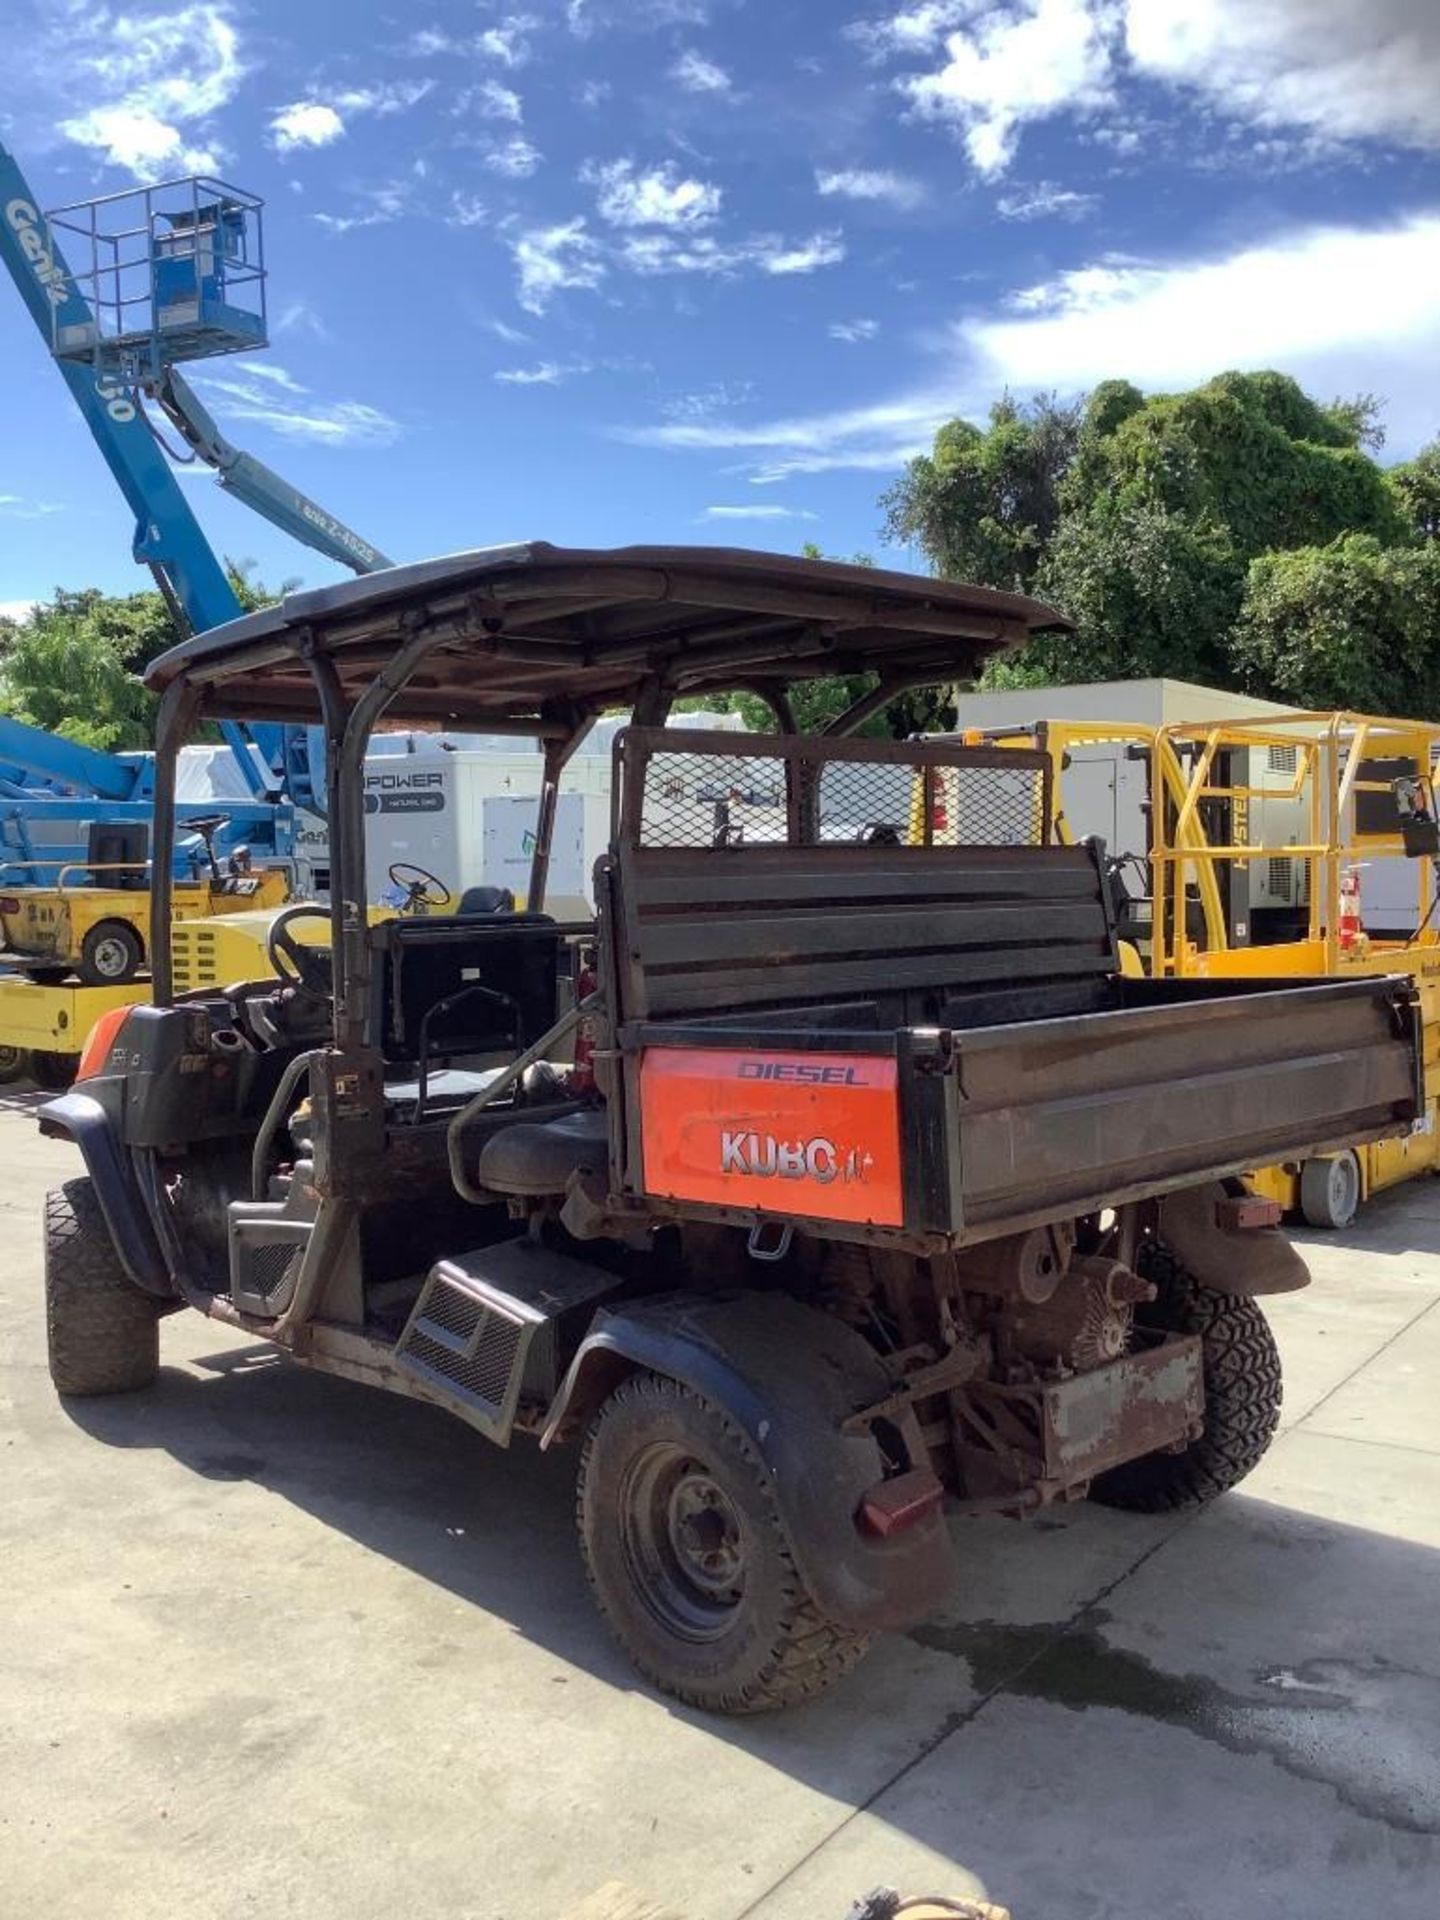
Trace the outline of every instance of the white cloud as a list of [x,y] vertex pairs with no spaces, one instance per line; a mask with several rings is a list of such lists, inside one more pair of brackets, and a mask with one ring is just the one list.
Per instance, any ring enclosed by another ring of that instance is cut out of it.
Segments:
[[823,197],[842,197],[862,201],[883,202],[902,209],[913,208],[925,198],[925,189],[922,183],[890,170],[864,169],[822,170],[815,173],[817,190]]
[[231,372],[195,374],[197,384],[203,385],[215,413],[223,419],[264,426],[284,438],[332,447],[389,446],[401,432],[398,422],[378,408],[353,400],[323,401],[281,368],[270,363],[240,363]]
[[525,64],[531,57],[530,37],[541,23],[532,15],[515,14],[506,17],[496,25],[480,32],[475,43],[479,52],[500,62],[508,68],[516,68]]
[[442,217],[444,225],[452,228],[463,229],[480,226],[488,223],[489,211],[486,203],[477,196],[460,189],[453,189]]
[[1002,218],[1024,222],[1045,218],[1080,219],[1099,205],[1098,195],[1064,188],[1053,182],[1043,180],[1031,186],[1020,188],[999,198],[996,204]]
[[920,116],[948,123],[958,132],[976,169],[987,178],[1005,172],[1025,125],[1065,109],[1101,107],[1110,101],[1112,70],[1108,7],[1092,8],[1088,0],[1018,0],[1018,5],[974,16],[968,30],[955,30],[945,41],[945,63],[936,71],[896,82]]
[[626,440],[671,449],[744,453],[751,480],[760,485],[829,470],[890,471],[928,445],[937,426],[957,414],[978,415],[1002,390],[1076,393],[1119,373],[1154,391],[1196,383],[1227,367],[1279,367],[1321,394],[1378,389],[1389,398],[1390,447],[1401,458],[1434,433],[1434,366],[1440,358],[1440,214],[1440,210],[1383,230],[1315,227],[1218,257],[1156,265],[1102,259],[1023,293],[1017,313],[966,318],[952,328],[927,375],[908,390],[856,408],[756,422],[717,415],[624,430]]
[[719,214],[722,196],[720,187],[683,175],[672,161],[639,173],[630,160],[617,160],[607,163],[586,162],[579,177],[596,188],[597,211],[610,225],[624,227],[692,228],[709,224]]
[[428,58],[455,51],[456,45],[452,37],[442,29],[435,26],[416,30],[405,43],[401,51],[407,55],[419,58]]
[[272,332],[278,336],[293,333],[304,333],[321,342],[327,342],[331,336],[320,314],[303,299],[295,299],[286,304],[272,324]]
[[819,518],[814,512],[775,504],[758,503],[747,505],[714,505],[706,507],[701,518],[710,522],[741,521],[782,521],[786,520],[815,521]]
[[495,371],[492,377],[498,383],[519,387],[538,386],[554,386],[560,384],[570,373],[583,370],[578,367],[568,368],[556,362],[547,361],[528,368],[503,369]]
[[557,292],[573,289],[594,289],[606,276],[607,269],[599,244],[588,231],[583,217],[547,227],[518,232],[511,243],[519,278],[517,297],[521,306],[536,314],[543,314]]
[[242,372],[254,378],[270,384],[279,389],[294,394],[304,393],[307,389],[283,367],[273,362],[236,361],[235,365]]
[[1244,0],[1126,0],[1125,42],[1132,63],[1147,77],[1198,90],[1226,110],[1261,126],[1308,126],[1328,139],[1384,139],[1424,148],[1440,147],[1440,6],[1426,0]]
[[582,81],[576,90],[575,97],[579,104],[592,110],[601,106],[610,98],[613,91],[611,83],[605,80],[591,78]]
[[22,622],[26,621],[40,603],[36,600],[14,599],[0,602],[0,619]]
[[341,138],[345,130],[344,122],[337,111],[328,104],[312,101],[294,103],[278,111],[270,121],[272,143],[279,152],[289,152],[302,147],[321,147]]
[[346,117],[373,113],[383,117],[407,110],[431,93],[434,82],[427,80],[333,90],[326,99],[315,95],[277,109],[270,121],[271,143],[279,153],[329,145],[346,133]]
[[482,327],[508,345],[516,346],[530,344],[531,336],[500,318],[492,317],[484,317],[478,322]]
[[492,77],[464,90],[457,101],[455,110],[457,114],[473,113],[482,118],[505,121],[518,125],[523,118],[523,103],[517,92]]
[[25,520],[46,518],[64,510],[60,505],[36,500],[9,492],[0,494],[0,517]]
[[871,21],[856,22],[846,28],[846,36],[878,57],[929,53],[938,47],[946,31],[965,22],[976,10],[976,0],[920,0],[919,4],[908,6],[892,15]]
[[524,135],[516,135],[502,143],[492,146],[482,155],[482,164],[491,171],[508,178],[518,179],[531,177],[542,163],[543,155]]
[[873,341],[880,332],[879,322],[872,318],[858,318],[847,321],[837,321],[830,324],[828,331],[830,337],[845,343],[854,344]]
[[79,90],[96,101],[83,113],[61,121],[59,132],[146,182],[170,173],[213,171],[221,163],[213,146],[192,143],[185,130],[194,123],[201,126],[232,99],[245,75],[238,39],[227,5],[205,2],[165,12],[147,12],[119,19],[102,7],[70,17],[65,23],[64,46],[85,78]]
[[725,95],[734,90],[730,74],[722,67],[693,48],[682,52],[670,69],[670,77],[682,90],[690,93]]
[[711,235],[651,232],[628,235],[621,247],[621,261],[633,271],[646,276],[688,273],[723,277],[750,269],[774,276],[805,274],[844,260],[845,244],[836,233],[818,233],[798,242],[789,242],[774,234],[755,234],[728,242]]
[[669,419],[676,421],[698,421],[708,419],[751,401],[754,396],[754,383],[747,381],[717,381],[704,388],[674,395],[661,403],[661,412]]
[[1381,367],[1397,359],[1440,355],[1440,219],[1440,212],[1385,229],[1313,228],[1213,260],[1165,266],[1103,261],[1023,292],[1021,317],[963,324],[964,343],[1016,385],[1081,387],[1120,369],[1143,386],[1198,380],[1226,366],[1314,369],[1316,385],[1323,368],[1351,365],[1350,387],[1390,389]]
[[314,213],[311,217],[316,223],[337,234],[390,223],[409,215],[413,209],[414,181],[401,178],[362,190],[357,196],[365,205],[365,211],[347,215],[335,215],[325,212]]

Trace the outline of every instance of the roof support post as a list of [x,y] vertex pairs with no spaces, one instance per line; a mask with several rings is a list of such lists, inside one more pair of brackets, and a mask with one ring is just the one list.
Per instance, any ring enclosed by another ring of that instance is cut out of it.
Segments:
[[173,973],[170,930],[173,892],[174,841],[176,818],[176,783],[179,751],[192,731],[201,699],[198,690],[182,679],[171,683],[163,696],[157,718],[151,844],[149,961],[151,974],[151,1001],[155,1006],[169,1006],[173,999]]
[[364,763],[370,737],[383,713],[429,653],[455,636],[452,628],[437,631],[422,629],[405,638],[348,712],[329,775],[330,797],[332,928],[334,935],[334,1041],[340,1050],[358,1049],[367,1043],[371,993],[365,850]]

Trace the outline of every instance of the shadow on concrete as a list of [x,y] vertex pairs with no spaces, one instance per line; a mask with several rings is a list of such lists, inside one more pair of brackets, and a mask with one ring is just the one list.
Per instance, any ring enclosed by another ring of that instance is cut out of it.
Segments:
[[1413,1179],[1379,1192],[1366,1202],[1354,1221],[1341,1232],[1311,1229],[1295,1221],[1288,1222],[1288,1232],[1301,1249],[1394,1255],[1412,1252],[1432,1254],[1440,1250],[1440,1175],[1424,1172]]
[[[962,1563],[974,1570],[950,1619],[882,1643],[837,1694],[793,1714],[736,1722],[672,1711],[835,1798],[837,1828],[858,1806],[987,1882],[1025,1914],[1151,1916],[1118,1867],[1108,1904],[1052,1907],[1053,1887],[1040,1840],[1055,1795],[1090,1803],[1103,1837],[1107,1805],[1146,1785],[1136,1772],[1174,1762],[1145,1758],[1150,1742],[1178,1730],[1193,1737],[1200,1771],[1243,1755],[1267,1758],[1281,1774],[1327,1789],[1325,1816],[1387,1851],[1374,1910],[1396,1920],[1434,1913],[1411,1894],[1440,1874],[1440,1555],[1381,1533],[1235,1494],[1184,1526],[1072,1507],[1023,1532],[1006,1521],[962,1522]],[[197,1476],[255,1482],[620,1689],[644,1689],[593,1613],[572,1535],[573,1456],[541,1454],[527,1441],[504,1454],[439,1410],[303,1369],[258,1344],[205,1356],[194,1373],[166,1368],[146,1396],[66,1403],[70,1418],[107,1446],[163,1449]],[[1062,1787],[1043,1764],[1009,1753],[1015,1715],[1038,1714],[1036,1740],[1081,1739],[1084,1777]],[[1056,1604],[1019,1627],[986,1610],[1003,1597],[1018,1554],[1034,1566]],[[855,1743],[899,1720],[910,1730],[874,1784],[862,1788]],[[1226,1772],[1205,1793],[1231,1797],[1233,1819],[1270,1822],[1249,1800],[1243,1774]],[[1110,1578],[1074,1575],[1098,1533],[1124,1546]],[[1261,1917],[1299,1909],[1244,1899],[1203,1909]],[[991,1774],[1002,1765],[1039,1773],[1020,1798]],[[1353,1911],[1338,1896],[1303,1908],[1324,1919]],[[910,1772],[940,1788],[907,1793]],[[1197,1819],[1177,1794],[1174,1818]],[[1235,1864],[1216,1859],[1217,1888]]]
[[42,1089],[34,1087],[30,1082],[23,1080],[0,1085],[0,1113],[33,1114],[47,1102],[54,1098],[58,1089]]

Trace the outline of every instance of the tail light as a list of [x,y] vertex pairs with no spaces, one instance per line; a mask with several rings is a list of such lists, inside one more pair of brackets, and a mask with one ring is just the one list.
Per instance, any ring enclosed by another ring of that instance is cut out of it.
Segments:
[[0,896],[0,914],[15,914],[21,911],[21,902],[16,896]]
[[101,1072],[131,1009],[128,1005],[111,1009],[100,1016],[88,1035],[81,1053],[75,1081],[82,1081]]
[[930,1468],[919,1467],[910,1469],[882,1482],[867,1493],[861,1501],[859,1517],[866,1531],[882,1539],[920,1523],[939,1510],[944,1500],[944,1485]]

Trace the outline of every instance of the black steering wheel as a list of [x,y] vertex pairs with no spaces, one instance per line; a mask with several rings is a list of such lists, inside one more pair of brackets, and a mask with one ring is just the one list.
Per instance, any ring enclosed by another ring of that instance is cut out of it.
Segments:
[[424,868],[408,862],[393,862],[388,869],[388,876],[392,885],[404,891],[407,897],[401,912],[417,913],[421,908],[443,908],[451,904],[453,895],[444,882]]
[[286,985],[304,989],[318,996],[328,996],[332,989],[331,957],[329,949],[310,946],[295,939],[289,928],[303,917],[317,917],[330,921],[330,909],[313,903],[301,903],[283,909],[271,924],[266,935],[267,957],[276,975]]

